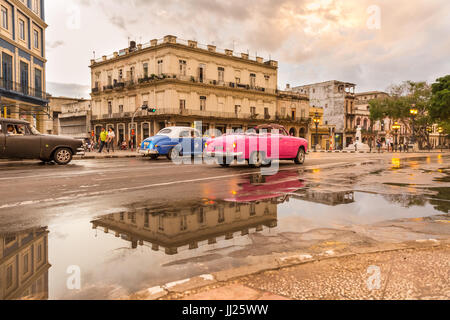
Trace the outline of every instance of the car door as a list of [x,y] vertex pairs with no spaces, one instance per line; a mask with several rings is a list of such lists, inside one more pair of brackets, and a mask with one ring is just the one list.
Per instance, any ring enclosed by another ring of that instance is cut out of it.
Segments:
[[4,129],[3,124],[0,120],[0,158],[5,158],[5,127]]
[[297,155],[295,149],[296,148],[295,143],[295,138],[292,137],[284,134],[281,131],[279,135],[280,153],[280,158],[285,159],[289,159],[293,158]]
[[4,125],[6,130],[11,125],[14,129],[14,133],[6,133],[5,138],[5,158],[30,159],[39,159],[40,157],[41,146],[40,145],[40,137],[33,135],[28,125],[22,124],[9,123],[5,120]]

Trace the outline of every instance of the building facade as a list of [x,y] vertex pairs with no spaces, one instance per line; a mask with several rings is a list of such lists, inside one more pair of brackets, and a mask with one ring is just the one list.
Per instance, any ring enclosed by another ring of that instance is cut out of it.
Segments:
[[0,0],[0,57],[1,61],[0,96],[0,104],[2,117],[19,118],[28,120],[40,130],[44,132],[44,116],[47,111],[48,98],[45,89],[46,76],[45,71],[46,60],[45,55],[45,31],[47,27],[44,12],[44,0]]
[[[334,150],[334,140],[335,126],[327,124],[325,124],[324,117],[324,109],[317,107],[309,107],[310,128],[309,133],[310,148],[313,149],[315,145],[317,150]],[[318,123],[317,128],[314,119],[318,119]]]
[[61,113],[59,116],[59,127],[60,125],[59,133],[60,135],[72,137],[78,139],[86,139],[91,138],[91,133],[92,129],[91,124],[91,100],[80,99],[75,101],[64,104],[61,107]]
[[277,108],[275,118],[276,122],[284,126],[290,135],[307,139],[309,139],[309,129],[308,125],[309,121],[309,111],[310,107],[309,103],[309,99],[305,94],[301,94],[289,91],[278,91],[277,98]]
[[59,135],[59,117],[61,114],[63,105],[79,101],[79,99],[70,98],[66,97],[54,97],[49,94],[48,114],[42,117],[42,128],[41,132],[45,134]]
[[[238,54],[230,50],[219,50],[214,45],[203,46],[194,41],[183,41],[174,36],[167,36],[159,40],[153,40],[146,44],[137,46],[132,42],[130,47],[115,53],[111,56],[91,61],[92,91],[92,122],[97,138],[102,127],[115,129],[118,144],[131,139],[131,120],[136,111],[134,127],[138,144],[144,139],[155,134],[161,129],[168,126],[191,126],[197,121],[202,121],[202,133],[212,136],[231,130],[245,130],[260,124],[277,121],[277,88],[278,62],[271,60],[265,61],[262,57],[251,58],[245,53]],[[144,105],[154,108],[155,112],[140,111],[139,108]],[[287,121],[295,126],[298,122],[297,115],[295,120]]]
[[295,87],[290,90],[302,94],[306,94],[309,98],[311,107],[319,107],[324,109],[324,124],[334,126],[336,131],[334,135],[334,139],[333,144],[336,149],[341,149],[346,147],[351,144],[352,138],[356,133],[351,124],[354,120],[355,116],[354,112],[355,102],[355,84],[333,80],[325,82]]

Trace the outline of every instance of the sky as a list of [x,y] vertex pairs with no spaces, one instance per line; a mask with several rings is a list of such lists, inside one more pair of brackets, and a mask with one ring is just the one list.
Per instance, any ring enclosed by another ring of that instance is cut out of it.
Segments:
[[279,88],[283,90],[288,82],[292,86],[331,80],[337,80],[355,83],[357,92],[387,89],[391,85],[407,80],[433,82],[438,78],[450,73],[450,0],[236,0],[46,0],[46,21],[49,26],[46,33],[47,79],[47,91],[55,96],[89,97],[90,85],[90,60],[126,48],[129,39],[142,43],[171,34],[186,40],[191,39],[203,44],[213,44],[222,49],[233,49],[237,52],[245,52],[279,61]]

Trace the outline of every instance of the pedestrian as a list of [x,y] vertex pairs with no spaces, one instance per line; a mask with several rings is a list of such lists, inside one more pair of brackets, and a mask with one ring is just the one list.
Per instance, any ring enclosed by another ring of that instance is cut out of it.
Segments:
[[109,153],[111,148],[112,148],[112,152],[115,152],[114,148],[115,138],[115,134],[113,129],[111,128],[109,128],[109,130],[107,140],[107,152]]
[[382,148],[381,140],[379,139],[376,140],[377,145],[378,153],[381,153],[381,146]]
[[99,139],[100,148],[99,149],[99,153],[102,153],[103,149],[105,148],[108,136],[107,132],[106,132],[105,128],[102,128]]

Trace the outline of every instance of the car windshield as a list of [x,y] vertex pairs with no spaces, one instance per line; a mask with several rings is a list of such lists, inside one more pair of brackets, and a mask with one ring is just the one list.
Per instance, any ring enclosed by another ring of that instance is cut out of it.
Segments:
[[159,132],[158,133],[157,135],[168,135],[173,131],[170,129],[164,129]]

